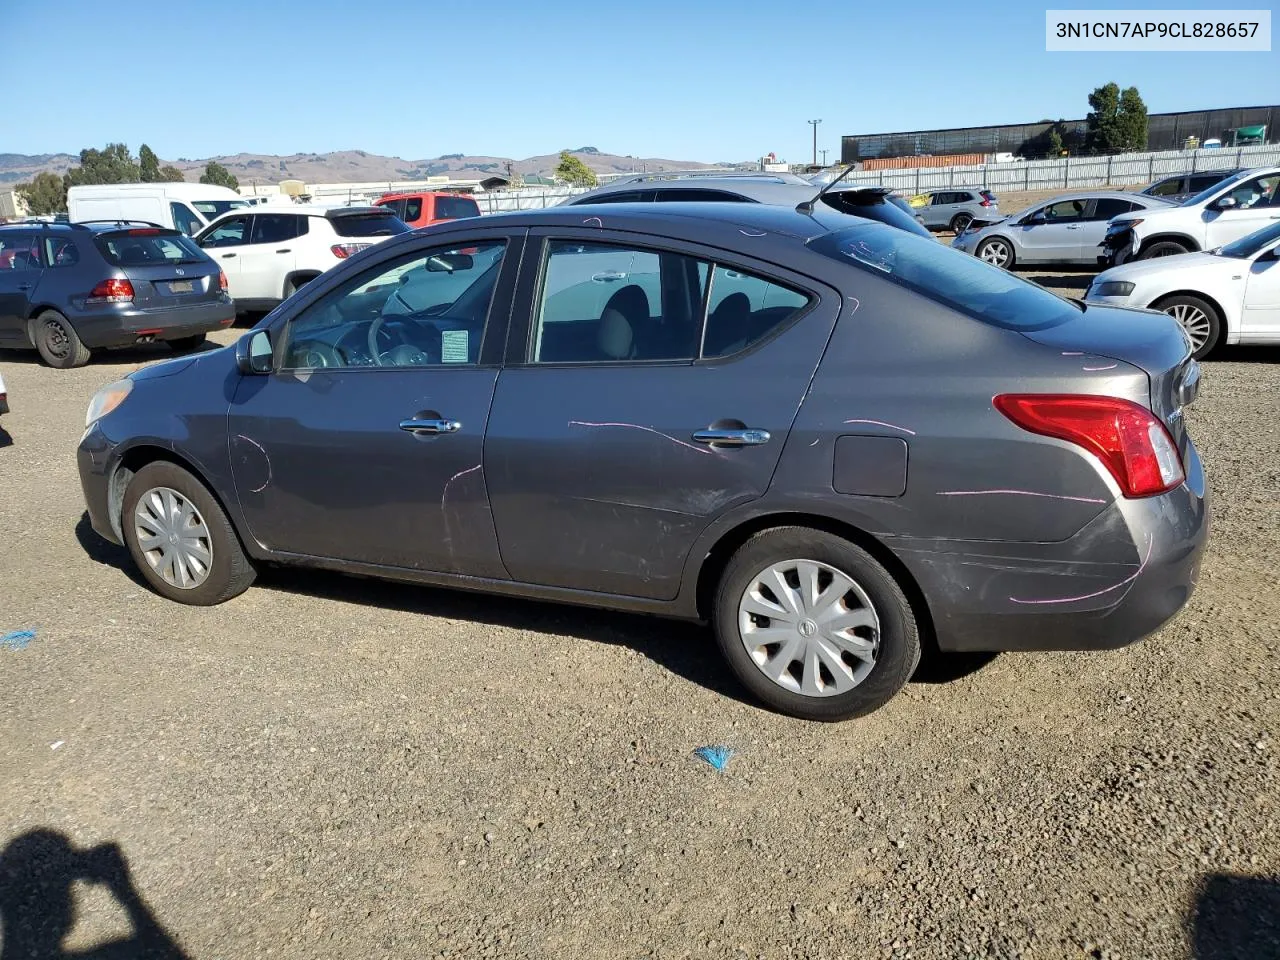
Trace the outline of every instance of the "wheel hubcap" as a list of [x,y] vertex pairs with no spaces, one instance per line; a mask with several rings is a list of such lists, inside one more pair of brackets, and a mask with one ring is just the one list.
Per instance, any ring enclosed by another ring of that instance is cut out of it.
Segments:
[[984,261],[994,265],[1003,267],[1008,260],[1008,252],[1003,244],[999,243],[989,243],[982,251],[981,257]]
[[866,592],[855,580],[828,564],[799,558],[772,564],[754,577],[739,601],[739,630],[744,647],[760,671],[774,683],[791,692],[813,697],[828,697],[848,692],[862,682],[875,667],[880,641],[879,618]]
[[1194,349],[1199,350],[1207,340],[1211,331],[1211,321],[1205,312],[1189,304],[1176,304],[1166,311],[1180,323],[1192,340]]
[[180,493],[168,487],[149,489],[139,501],[134,512],[135,533],[140,551],[149,566],[167,583],[180,589],[194,589],[206,581],[210,573],[212,558],[212,544],[207,526],[196,507]]
[[49,353],[60,358],[65,357],[69,350],[69,341],[66,332],[60,322],[51,320],[45,322],[45,344]]

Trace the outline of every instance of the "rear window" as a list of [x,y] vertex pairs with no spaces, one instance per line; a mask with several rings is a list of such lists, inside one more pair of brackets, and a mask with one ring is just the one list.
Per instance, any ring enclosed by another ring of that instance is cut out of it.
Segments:
[[442,196],[436,198],[434,206],[436,219],[458,219],[481,216],[477,202],[472,199],[464,197]]
[[981,190],[979,192],[982,197],[992,202],[996,201],[996,195],[992,192],[988,190]]
[[202,262],[207,258],[190,238],[178,232],[128,231],[97,236],[94,240],[95,245],[109,263],[123,267]]
[[932,240],[932,236],[927,229],[916,220],[914,215],[896,205],[884,195],[875,192],[854,190],[844,191],[837,190],[826,193],[822,199],[825,204],[842,213],[880,222]]
[[810,241],[808,245],[817,252],[838,261],[851,264],[989,324],[1010,330],[1031,331],[1057,326],[1079,315],[1078,306],[1006,271],[922,237],[902,231],[869,225],[838,230]]
[[388,236],[409,232],[411,228],[392,213],[365,214],[334,216],[329,219],[336,234],[343,237],[361,237]]

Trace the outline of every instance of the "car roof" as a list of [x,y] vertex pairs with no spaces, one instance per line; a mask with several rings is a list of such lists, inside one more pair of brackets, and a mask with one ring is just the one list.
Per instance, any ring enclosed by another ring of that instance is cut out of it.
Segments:
[[[758,203],[793,207],[802,202],[814,199],[825,185],[811,183],[797,178],[793,180],[782,179],[780,175],[767,174],[754,177],[746,176],[692,177],[662,181],[657,179],[642,182],[629,181],[624,184],[611,184],[572,198],[566,205],[588,205],[596,198],[622,192],[632,192],[639,189],[686,190],[717,190],[738,195]],[[872,191],[888,196],[889,188],[872,184],[847,184],[842,182],[829,189],[829,193]]]
[[414,191],[387,193],[380,196],[375,204],[388,200],[405,199],[430,196],[435,197],[451,197],[460,196],[475,200],[468,193],[461,191],[437,190],[423,190],[421,191]]
[[1076,192],[1059,195],[1040,201],[1032,205],[1037,207],[1064,201],[1109,198],[1119,198],[1142,203],[1149,203],[1153,200],[1160,200],[1149,195],[1134,192],[1100,189],[1095,191]]
[[279,203],[267,203],[233,208],[221,214],[210,223],[241,216],[263,214],[287,214],[330,218],[363,214],[392,215],[390,211],[371,205],[346,206],[342,205]]

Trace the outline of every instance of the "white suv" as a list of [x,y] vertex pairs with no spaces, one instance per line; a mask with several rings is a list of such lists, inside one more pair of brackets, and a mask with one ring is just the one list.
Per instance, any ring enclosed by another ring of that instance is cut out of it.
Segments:
[[1113,266],[1130,261],[1214,249],[1246,236],[1280,219],[1280,166],[1242,171],[1212,186],[1177,206],[1148,210],[1117,216],[1111,220],[1100,248],[1098,260],[1101,265]]
[[385,207],[328,207],[321,205],[288,204],[284,205],[263,205],[222,215],[194,238],[226,273],[229,291],[239,312],[271,309],[310,280],[355,253],[389,237],[412,229]]

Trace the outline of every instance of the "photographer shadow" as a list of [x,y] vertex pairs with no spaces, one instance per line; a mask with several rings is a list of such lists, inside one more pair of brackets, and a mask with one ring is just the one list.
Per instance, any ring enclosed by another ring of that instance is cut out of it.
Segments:
[[[0,853],[0,960],[186,960],[187,956],[173,937],[160,925],[134,885],[123,851],[114,843],[77,851],[65,835],[49,829],[36,829],[16,837]],[[69,949],[62,945],[78,921],[72,885],[77,881],[99,885],[109,892],[129,919],[131,934],[83,949]]]

